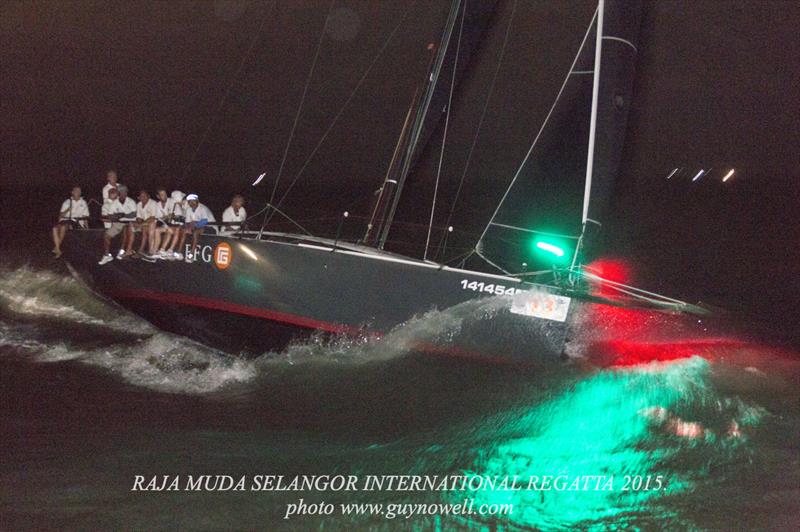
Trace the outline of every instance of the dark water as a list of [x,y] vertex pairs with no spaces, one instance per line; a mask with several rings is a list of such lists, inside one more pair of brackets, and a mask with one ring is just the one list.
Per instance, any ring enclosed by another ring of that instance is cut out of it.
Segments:
[[[404,347],[412,339],[457,337],[464,309],[429,313],[379,340],[310,341],[254,358],[239,358],[157,330],[140,319],[91,296],[57,267],[9,263],[0,271],[0,376],[3,459],[0,468],[0,529],[326,529],[534,529],[551,530],[629,528],[792,530],[800,518],[800,362],[790,350],[758,344],[712,347],[667,361],[604,368],[592,365],[592,353],[577,349],[572,360],[519,369],[416,354]],[[556,491],[483,489],[474,491],[130,492],[135,475],[241,475],[451,475],[488,476],[613,475],[614,490]],[[514,504],[511,516],[420,515],[412,518],[342,514],[340,503],[457,503],[466,498],[478,504]],[[283,518],[288,504],[299,500],[336,504],[333,515]],[[662,479],[662,490],[621,491],[624,476]]]

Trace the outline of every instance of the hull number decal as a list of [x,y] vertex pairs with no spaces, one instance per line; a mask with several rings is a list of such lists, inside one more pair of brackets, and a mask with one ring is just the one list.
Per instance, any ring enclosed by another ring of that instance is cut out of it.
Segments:
[[498,284],[488,284],[481,282],[474,281],[470,282],[469,280],[465,279],[460,282],[463,290],[471,290],[477,292],[482,292],[497,295],[513,295],[521,292],[522,290],[512,287],[508,287]]

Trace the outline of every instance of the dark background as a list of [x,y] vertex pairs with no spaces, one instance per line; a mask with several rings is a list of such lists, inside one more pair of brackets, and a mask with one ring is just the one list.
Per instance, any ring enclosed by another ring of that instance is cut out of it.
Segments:
[[[3,238],[7,244],[45,231],[72,182],[84,185],[85,196],[98,197],[105,167],[115,166],[128,186],[151,188],[159,184],[198,192],[218,213],[233,192],[246,192],[253,208],[265,199],[278,170],[326,15],[330,14],[320,55],[282,176],[280,192],[303,170],[285,204],[287,211],[331,234],[337,222],[322,219],[348,209],[354,214],[346,231],[360,234],[376,188],[380,184],[409,103],[430,59],[427,43],[437,40],[449,6],[447,2],[336,1],[331,2],[184,1],[162,2],[4,2],[0,8],[0,123]],[[645,2],[633,103],[622,165],[604,238],[609,254],[627,258],[646,287],[751,313],[753,319],[775,320],[791,331],[800,323],[799,241],[800,109],[800,2]],[[553,101],[545,87],[569,60],[595,5],[591,2],[529,2],[520,0],[499,82],[467,181],[474,187],[455,224],[466,233],[481,229],[538,127],[536,112]],[[483,46],[476,51],[475,68],[456,92],[443,180],[460,174],[513,2],[499,0]],[[430,156],[418,168],[409,189],[421,207],[430,203]],[[318,150],[309,156],[395,27],[396,32]],[[260,172],[267,172],[267,187],[250,190],[248,185]],[[401,223],[425,222],[414,213],[400,216]],[[705,179],[690,181],[699,168],[713,169]],[[735,167],[735,176],[723,185],[721,175]],[[676,166],[685,169],[668,182],[665,178]],[[29,252],[46,256],[45,243]]]

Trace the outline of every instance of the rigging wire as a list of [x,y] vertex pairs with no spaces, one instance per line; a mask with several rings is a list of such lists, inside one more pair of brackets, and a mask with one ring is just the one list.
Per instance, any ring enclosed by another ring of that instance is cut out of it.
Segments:
[[[493,214],[475,245],[477,249],[488,231],[511,190],[519,177],[523,168],[529,159],[551,116],[567,84],[584,47],[598,14],[596,9],[571,65],[557,94],[555,99],[539,129],[533,141],[496,208]],[[478,256],[488,261],[482,254],[478,253]]]
[[467,0],[464,0],[462,12],[462,18],[460,26],[453,66],[453,71],[451,77],[451,83],[448,98],[447,109],[443,134],[442,143],[438,164],[430,215],[425,248],[423,256],[423,260],[427,260],[428,251],[434,219],[436,202],[437,198],[444,155],[445,151],[450,117],[451,112],[452,98],[455,86],[455,81],[458,69],[458,63],[464,23],[466,12]]
[[[355,87],[318,142],[277,203],[276,206],[280,207],[309,164],[336,124],[375,65],[386,49],[416,3],[412,2],[408,7],[398,23],[391,32],[373,60],[357,83]],[[272,212],[265,221],[265,226],[272,218],[275,212]]]
[[267,8],[264,16],[258,28],[252,38],[235,72],[230,81],[222,98],[204,132],[192,156],[183,171],[180,181],[182,183],[195,162],[201,148],[205,142],[211,130],[216,123],[222,110],[230,95],[233,87],[236,83],[249,57],[255,46],[261,37],[263,29],[272,12],[277,6],[277,0],[273,3],[272,8]]
[[323,25],[309,72],[304,87],[300,101],[281,161],[278,172],[268,203],[272,204],[274,200],[285,163],[287,158],[302,111],[306,97],[320,54],[325,32],[335,1],[331,0]]
[[[518,3],[518,0],[514,0],[511,10],[508,23],[501,48],[498,58],[497,66],[494,73],[477,126],[475,135],[473,139],[468,153],[463,171],[444,227],[449,227],[458,200],[465,180],[480,133],[483,124],[488,110],[489,103],[495,87],[503,61]],[[439,244],[436,257],[445,252],[444,245],[444,235]]]

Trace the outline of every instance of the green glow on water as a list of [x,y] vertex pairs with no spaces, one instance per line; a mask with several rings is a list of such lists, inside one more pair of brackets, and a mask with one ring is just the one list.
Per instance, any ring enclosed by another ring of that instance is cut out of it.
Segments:
[[[663,408],[670,412],[681,412],[691,420],[693,405],[709,403],[706,399],[713,396],[709,383],[710,363],[698,357],[681,362],[623,371],[603,371],[554,393],[551,397],[505,422],[509,437],[500,439],[500,444],[480,450],[469,475],[504,477],[518,475],[521,490],[483,490],[475,492],[475,505],[513,503],[514,513],[501,521],[511,525],[545,530],[577,527],[583,529],[604,528],[624,528],[639,525],[644,518],[656,526],[661,518],[673,523],[682,522],[676,511],[662,500],[691,489],[699,472],[677,470],[671,466],[676,454],[690,449],[714,444],[715,436],[710,431],[698,439],[680,438],[667,432],[647,414],[648,409]],[[542,478],[547,475],[562,476],[562,486],[570,486],[576,477],[603,476],[601,480],[589,480],[587,491],[529,490],[530,476]],[[661,489],[623,491],[626,476],[641,476],[644,484],[650,476],[650,487],[655,488],[657,475],[662,475]],[[724,440],[726,446],[739,444]]]

